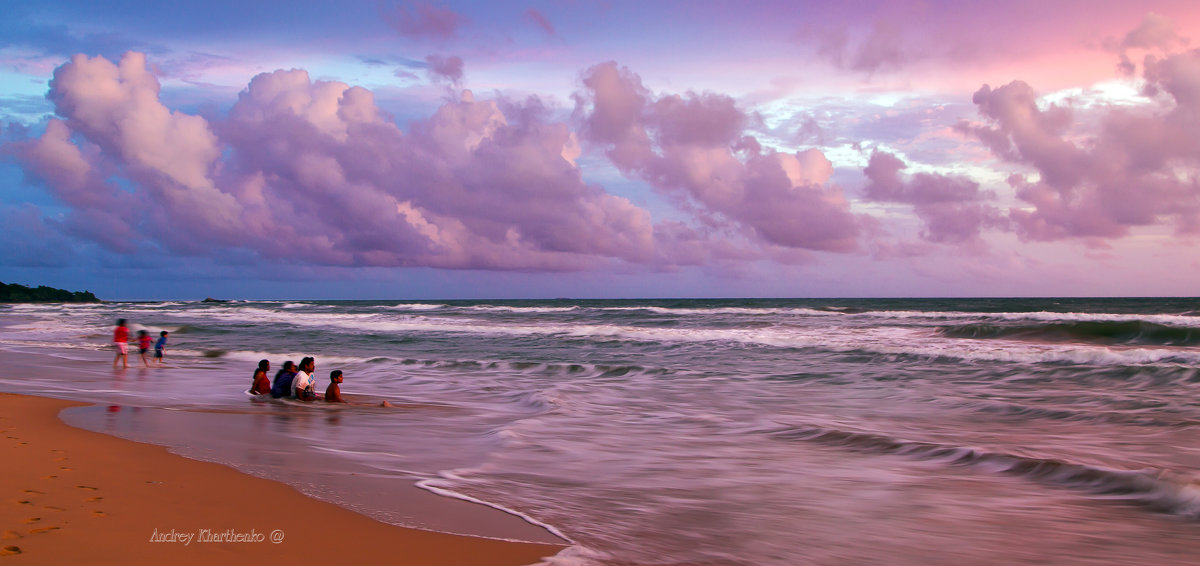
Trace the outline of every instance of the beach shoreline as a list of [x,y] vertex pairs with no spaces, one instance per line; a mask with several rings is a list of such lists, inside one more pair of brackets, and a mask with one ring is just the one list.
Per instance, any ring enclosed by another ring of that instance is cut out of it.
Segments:
[[[314,301],[9,307],[0,323],[0,390],[91,403],[62,410],[57,417],[73,427],[158,446],[179,455],[289,486],[303,494],[389,525],[489,538],[568,545],[538,566],[626,564],[883,564],[921,566],[972,563],[1110,566],[1129,564],[1198,564],[1196,480],[1200,465],[1198,371],[1196,300],[813,300],[477,302],[446,304]],[[244,393],[261,358],[279,364],[315,355],[321,380],[334,369],[346,373],[344,393],[393,405],[346,405],[262,399]],[[121,317],[152,332],[170,330],[173,342],[164,368],[112,369],[111,323]],[[124,530],[168,537],[200,529],[266,532],[273,525],[159,521]]]
[[87,404],[45,397],[0,392],[0,420],[5,456],[0,459],[0,481],[3,486],[3,552],[11,563],[52,564],[114,560],[129,564],[156,563],[192,564],[300,561],[352,560],[406,564],[472,564],[519,565],[536,563],[564,547],[550,544],[511,542],[392,526],[338,506],[308,497],[289,485],[248,475],[223,465],[190,459],[169,452],[166,448],[69,426],[58,417],[62,410]]

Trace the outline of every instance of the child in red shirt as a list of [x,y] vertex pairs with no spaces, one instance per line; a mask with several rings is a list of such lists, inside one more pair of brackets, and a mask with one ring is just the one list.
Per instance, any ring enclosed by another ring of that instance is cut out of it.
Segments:
[[123,360],[123,367],[128,368],[127,353],[128,330],[125,319],[118,319],[116,328],[114,330],[113,340],[116,353],[112,366],[116,369],[118,360]]
[[250,394],[260,395],[264,395],[271,392],[271,384],[270,380],[267,376],[270,366],[269,361],[264,359],[259,362],[257,370],[254,373],[252,386],[250,390]]
[[138,342],[141,359],[145,368],[150,366],[147,356],[152,340],[146,330],[140,330],[138,333]]

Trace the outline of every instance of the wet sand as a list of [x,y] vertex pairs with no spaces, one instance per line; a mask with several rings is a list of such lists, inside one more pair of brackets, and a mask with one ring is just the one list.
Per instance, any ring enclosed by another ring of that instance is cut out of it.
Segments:
[[222,465],[197,461],[172,454],[162,447],[138,443],[67,426],[58,417],[59,411],[81,403],[4,393],[0,397],[0,527],[3,531],[0,552],[10,564],[55,564],[113,562],[132,564],[229,564],[344,561],[399,564],[523,565],[557,553],[562,547],[548,544],[516,543],[390,526],[329,503],[308,498],[288,485],[246,475]]

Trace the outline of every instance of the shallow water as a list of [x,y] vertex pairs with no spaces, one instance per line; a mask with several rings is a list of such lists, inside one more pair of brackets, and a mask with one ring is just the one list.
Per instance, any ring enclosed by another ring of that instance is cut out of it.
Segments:
[[[165,303],[0,307],[0,348],[53,354],[64,371],[33,379],[4,375],[0,388],[95,400],[118,408],[74,410],[67,419],[75,424],[172,446],[183,453],[302,484],[302,491],[395,523],[452,531],[455,518],[433,525],[413,510],[412,489],[484,502],[546,525],[574,542],[553,564],[1046,564],[1200,564],[1200,348],[1200,301],[1185,299],[1059,300],[817,300]],[[332,368],[347,372],[342,391],[365,403],[387,400],[396,408],[303,406],[256,402],[243,393],[258,359],[296,360],[315,355],[322,389]],[[167,369],[111,371],[103,351],[118,316],[150,331],[171,330]],[[535,539],[533,529],[493,536]]]

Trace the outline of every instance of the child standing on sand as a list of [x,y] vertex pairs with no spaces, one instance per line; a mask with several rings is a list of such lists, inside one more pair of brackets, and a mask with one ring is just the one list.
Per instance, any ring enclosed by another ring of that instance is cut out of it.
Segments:
[[154,346],[155,350],[154,358],[160,367],[163,363],[163,356],[168,335],[168,331],[161,331],[160,336]]
[[343,382],[343,372],[340,370],[333,370],[330,375],[330,384],[327,388],[324,397],[326,402],[335,402],[342,403],[346,402],[341,398],[339,384]]
[[149,367],[149,361],[147,357],[147,353],[149,350],[152,340],[146,330],[138,330],[138,339],[139,353],[144,367]]
[[128,330],[125,319],[118,319],[116,328],[114,330],[113,341],[116,352],[112,366],[116,369],[118,360],[123,360],[123,368],[128,368],[127,354]]

